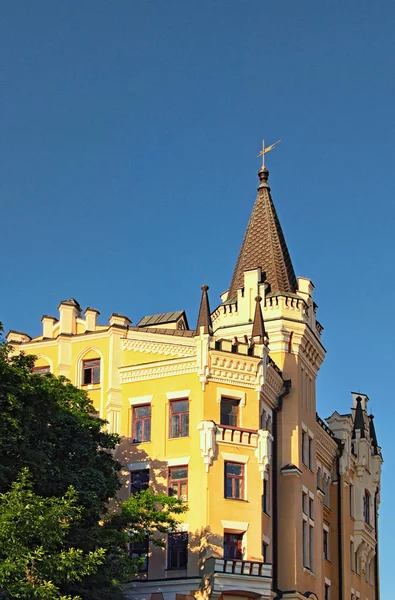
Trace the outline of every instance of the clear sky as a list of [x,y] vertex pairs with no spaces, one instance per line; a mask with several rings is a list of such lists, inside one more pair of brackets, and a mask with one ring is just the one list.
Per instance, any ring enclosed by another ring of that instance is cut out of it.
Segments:
[[395,3],[390,0],[304,1],[221,0],[13,1],[3,2],[0,37],[2,65],[0,160],[0,216],[2,245],[0,315],[6,330],[11,328],[38,335],[41,314],[57,314],[58,301],[72,297],[101,311],[103,321],[113,312],[125,313],[136,323],[143,315],[185,308],[194,328],[202,281],[209,283],[212,309],[219,303],[219,294],[227,288],[256,193],[258,154],[263,136],[269,143],[284,140],[267,158],[272,192],[297,274],[309,277],[315,282],[318,317],[325,327],[323,342],[328,352],[318,382],[318,410],[324,418],[335,409],[345,413],[351,405],[350,390],[368,394],[385,460],[381,509],[382,600],[393,596],[392,550],[395,531],[392,502],[394,493],[394,393],[391,382],[394,372],[395,241],[394,237]]

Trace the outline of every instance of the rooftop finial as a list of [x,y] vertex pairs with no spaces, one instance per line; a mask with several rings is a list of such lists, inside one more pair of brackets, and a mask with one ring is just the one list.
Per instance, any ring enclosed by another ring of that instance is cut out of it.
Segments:
[[203,284],[201,288],[202,294],[199,312],[195,336],[200,334],[201,327],[203,327],[203,333],[206,334],[212,335],[213,330],[209,302],[208,295],[207,293],[209,288],[207,284]]
[[265,154],[273,150],[276,145],[282,141],[280,140],[267,147],[265,147],[265,143],[263,139],[262,142],[262,149],[258,155],[257,157],[258,159],[261,155],[262,157],[262,165],[261,170],[265,170]]
[[266,344],[267,340],[267,334],[266,334],[261,306],[262,296],[257,295],[255,299],[256,304],[255,309],[251,340],[253,344],[254,343]]

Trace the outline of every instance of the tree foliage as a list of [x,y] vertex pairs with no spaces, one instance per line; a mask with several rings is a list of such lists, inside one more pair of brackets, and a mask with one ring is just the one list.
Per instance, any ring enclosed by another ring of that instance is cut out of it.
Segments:
[[[99,419],[86,392],[75,387],[67,379],[49,374],[39,375],[32,372],[34,357],[14,353],[10,345],[3,342],[0,346],[0,491],[0,541],[9,534],[20,541],[14,546],[9,543],[5,551],[0,550],[0,587],[5,595],[13,580],[19,587],[4,598],[61,598],[66,599],[79,597],[85,600],[102,600],[122,598],[122,583],[131,579],[137,567],[136,560],[131,560],[128,548],[129,541],[142,541],[147,535],[156,545],[163,545],[163,534],[177,529],[178,516],[186,511],[186,505],[176,498],[146,490],[121,503],[114,500],[119,487],[119,472],[121,465],[113,458],[112,451],[120,440],[117,436],[104,431],[105,421]],[[27,563],[29,556],[39,568],[33,578]],[[39,596],[33,594],[31,587],[37,588],[36,575],[42,589]],[[13,513],[11,497],[20,509],[20,517]],[[68,563],[68,577],[62,569]],[[30,543],[30,553],[24,552]]]

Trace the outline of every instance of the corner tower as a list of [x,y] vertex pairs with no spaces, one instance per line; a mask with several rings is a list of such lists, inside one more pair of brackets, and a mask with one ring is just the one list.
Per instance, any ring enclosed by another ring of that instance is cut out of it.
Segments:
[[[259,172],[258,192],[232,277],[229,290],[222,295],[222,302],[213,314],[213,326],[214,338],[243,339],[252,342],[257,300],[262,308],[264,328],[268,339],[269,357],[282,372],[284,380],[290,382],[289,393],[278,400],[278,408],[273,422],[276,462],[273,466],[274,503],[281,518],[277,519],[277,543],[273,559],[275,586],[282,590],[297,590],[300,594],[309,590],[321,598],[322,592],[319,582],[323,576],[321,563],[314,564],[314,549],[322,546],[322,528],[317,517],[311,531],[306,529],[301,518],[301,508],[305,493],[312,503],[311,511],[321,514],[316,482],[317,454],[316,441],[316,376],[326,354],[320,340],[323,327],[316,320],[317,307],[313,299],[314,285],[308,278],[296,277],[285,239],[270,192],[268,170],[262,166]],[[291,593],[287,598],[300,597]]]

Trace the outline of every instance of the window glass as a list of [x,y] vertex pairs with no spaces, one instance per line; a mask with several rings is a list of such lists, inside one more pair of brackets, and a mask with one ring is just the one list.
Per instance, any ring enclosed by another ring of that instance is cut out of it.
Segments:
[[169,494],[177,497],[185,501],[187,500],[188,492],[188,467],[175,467],[169,469]]
[[100,359],[95,359],[91,360],[83,360],[83,385],[88,385],[94,383],[100,383]]
[[188,556],[188,533],[175,533],[168,535],[168,569],[178,570],[187,568]]
[[221,405],[220,424],[234,427],[238,427],[238,423],[239,405],[240,401],[228,398],[221,398]]
[[48,366],[34,367],[32,371],[33,371],[33,373],[42,375],[43,374],[50,372],[50,369],[49,364]]
[[229,462],[225,462],[225,498],[244,499],[244,464]]
[[149,540],[147,536],[144,540],[136,542],[132,542],[130,545],[130,553],[131,557],[139,559],[139,563],[138,570],[139,573],[143,573],[148,571],[148,560],[149,544]]
[[189,400],[177,400],[170,403],[170,438],[187,437],[189,434]]
[[132,428],[133,432],[132,434],[133,442],[143,442],[151,440],[151,405],[145,405],[143,406],[137,406],[133,408],[133,421]]
[[242,559],[243,557],[242,542],[243,538],[243,534],[225,533],[224,536],[224,559]]
[[141,492],[149,487],[149,469],[144,469],[146,470],[131,471],[131,478],[130,493],[133,494]]

